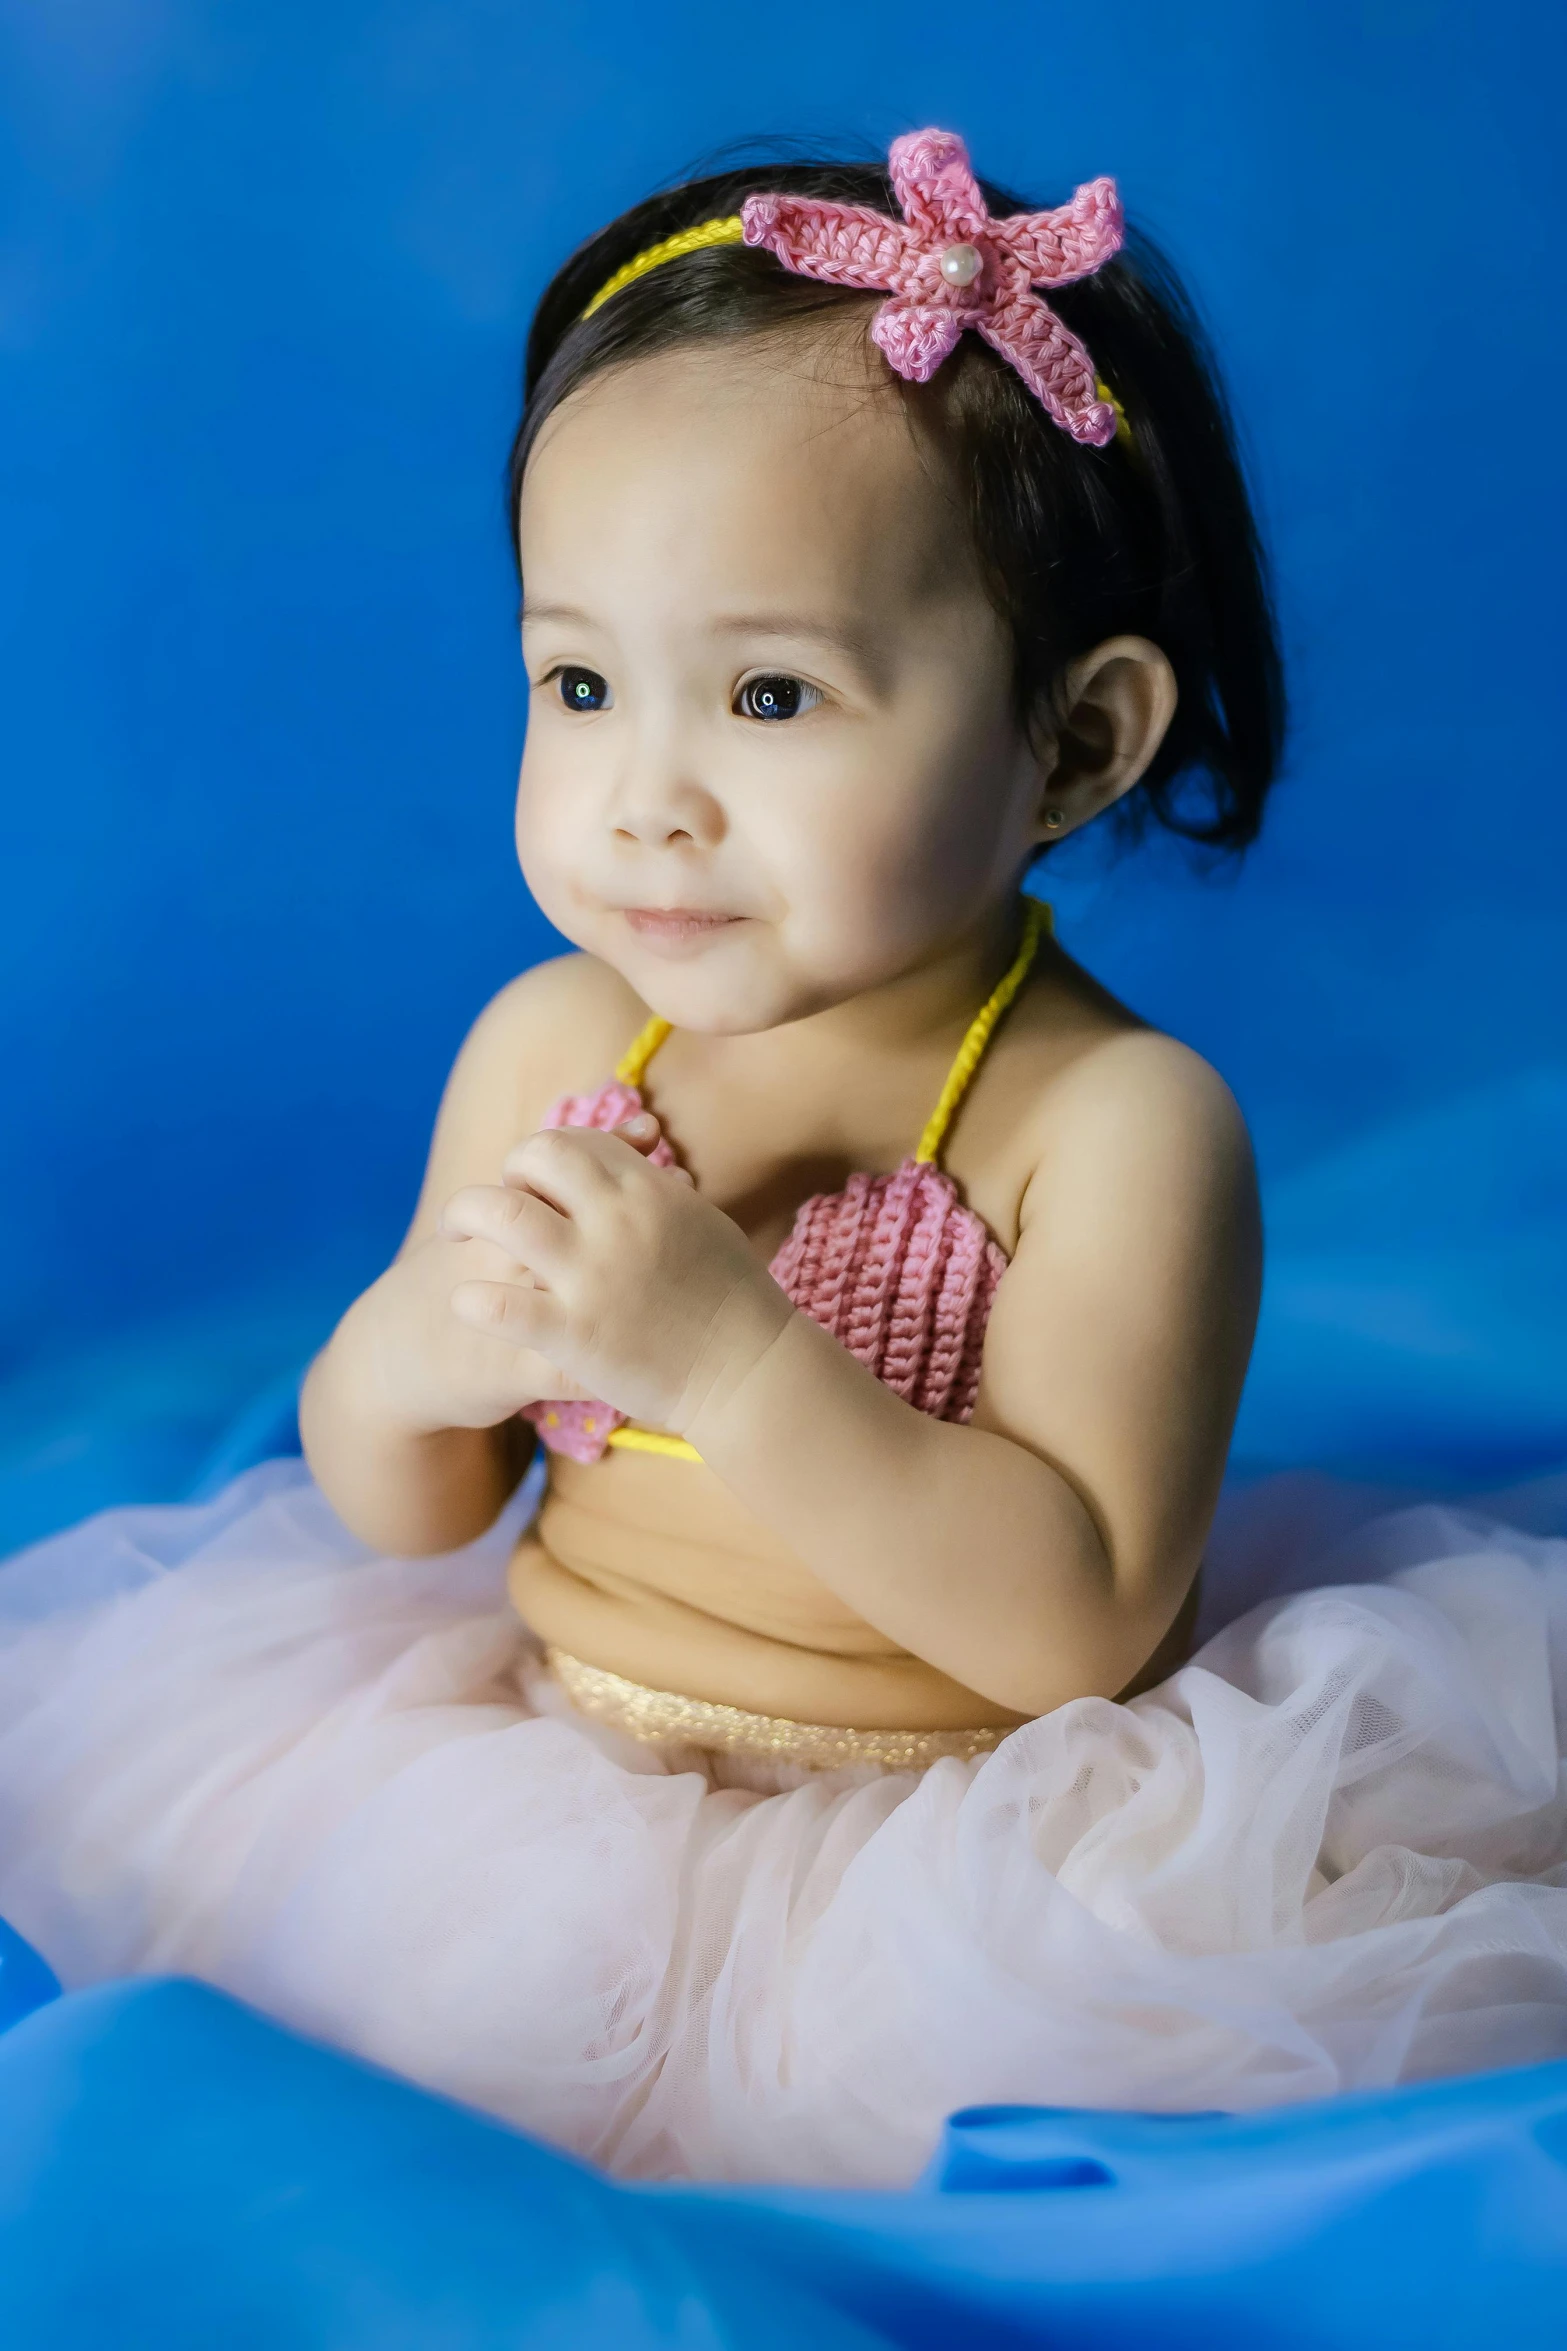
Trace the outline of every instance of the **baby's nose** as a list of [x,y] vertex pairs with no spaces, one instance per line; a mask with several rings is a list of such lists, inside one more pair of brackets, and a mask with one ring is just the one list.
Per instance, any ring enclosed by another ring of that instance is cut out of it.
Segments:
[[727,829],[721,802],[702,781],[686,773],[649,767],[624,777],[616,794],[610,817],[617,837],[645,847],[685,846],[716,847]]

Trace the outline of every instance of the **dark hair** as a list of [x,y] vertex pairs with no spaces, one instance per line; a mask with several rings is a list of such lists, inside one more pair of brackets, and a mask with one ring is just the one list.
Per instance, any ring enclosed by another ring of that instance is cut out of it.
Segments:
[[[1123,407],[1133,442],[1082,447],[1050,419],[1010,366],[972,333],[926,386],[902,386],[920,422],[949,456],[991,598],[1012,631],[1019,717],[1045,708],[1064,663],[1110,635],[1131,631],[1159,643],[1174,667],[1179,705],[1156,760],[1116,813],[1135,832],[1148,815],[1191,840],[1233,852],[1253,840],[1279,760],[1285,719],[1282,673],[1264,563],[1223,395],[1190,306],[1169,265],[1145,237],[1133,234],[1120,254],[1091,277],[1049,293],[1050,303],[1082,340]],[[579,314],[612,274],[637,253],[690,226],[737,212],[748,194],[771,188],[898,212],[886,172],[874,164],[794,161],[722,171],[649,197],[590,239],[558,271],[540,300],[527,343],[524,408],[507,471],[513,544],[523,472],[542,424],[561,402],[598,372],[681,345],[776,333],[875,301],[787,271],[767,252],[736,244],[707,248],[657,267],[616,294],[584,322]],[[993,215],[1034,208],[1011,192],[980,182]]]

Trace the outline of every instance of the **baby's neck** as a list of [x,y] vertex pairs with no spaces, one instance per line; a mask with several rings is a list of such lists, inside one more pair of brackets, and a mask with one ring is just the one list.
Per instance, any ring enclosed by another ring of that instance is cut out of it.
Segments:
[[783,1069],[803,1062],[824,1074],[842,1066],[924,1053],[933,1043],[946,1043],[962,1032],[1010,963],[1017,947],[1018,919],[1015,902],[1003,906],[898,977],[764,1032],[702,1038],[697,1046],[701,1059],[717,1072],[726,1064],[752,1072],[763,1064]]

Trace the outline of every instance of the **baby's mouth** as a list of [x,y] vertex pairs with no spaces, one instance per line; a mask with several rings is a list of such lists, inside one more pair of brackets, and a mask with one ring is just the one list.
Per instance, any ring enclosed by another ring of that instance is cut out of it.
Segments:
[[653,945],[682,946],[695,944],[745,919],[737,915],[690,908],[631,907],[622,910],[624,920],[635,935]]

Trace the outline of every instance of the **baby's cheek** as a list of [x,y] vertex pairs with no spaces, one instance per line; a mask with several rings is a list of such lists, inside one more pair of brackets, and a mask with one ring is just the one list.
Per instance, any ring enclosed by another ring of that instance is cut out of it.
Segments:
[[881,985],[928,950],[933,931],[940,930],[938,885],[918,860],[910,858],[905,841],[851,837],[844,844],[841,856],[819,875],[808,906],[802,903],[792,925],[791,947],[798,960],[819,981],[828,1000],[836,1002]]
[[530,894],[552,924],[570,937],[569,922],[565,920],[569,895],[567,863],[564,859],[553,853],[541,842],[537,828],[526,827],[519,819],[517,830],[517,847],[520,870]]
[[971,776],[949,773],[945,759],[920,758],[919,750],[893,729],[883,756],[853,778],[853,789],[836,793],[814,812],[807,852],[812,864],[810,898],[842,944],[869,946],[874,960],[880,947],[905,948],[913,939],[923,943],[955,900],[967,903],[977,874],[991,865],[986,836],[992,828],[986,793]]
[[573,937],[572,914],[577,887],[582,879],[590,830],[590,792],[584,788],[572,793],[568,778],[555,774],[553,760],[534,762],[525,754],[517,795],[515,836],[519,865],[532,895],[550,921],[568,937]]

